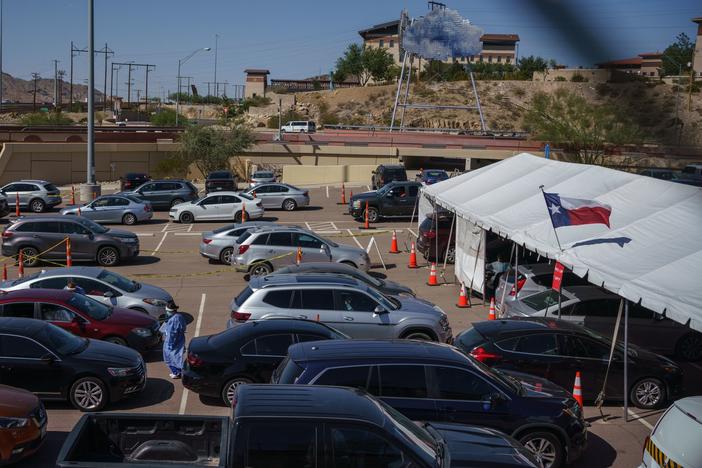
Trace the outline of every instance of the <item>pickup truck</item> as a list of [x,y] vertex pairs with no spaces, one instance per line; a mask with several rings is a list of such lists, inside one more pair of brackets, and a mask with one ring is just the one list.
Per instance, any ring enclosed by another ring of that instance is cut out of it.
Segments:
[[421,184],[413,181],[395,181],[385,185],[377,190],[356,194],[349,200],[349,213],[355,219],[359,221],[363,221],[366,208],[366,202],[368,205],[368,215],[369,223],[374,223],[378,221],[382,218],[393,217],[410,217],[415,210]]
[[157,468],[219,467],[233,468],[393,466],[419,468],[462,466],[536,467],[537,463],[524,447],[510,437],[489,429],[451,424],[413,423],[391,408],[361,390],[342,387],[283,385],[245,385],[238,388],[233,404],[233,417],[157,415],[121,413],[96,413],[82,417],[67,438],[57,458],[57,466],[61,468],[113,468],[124,465]]

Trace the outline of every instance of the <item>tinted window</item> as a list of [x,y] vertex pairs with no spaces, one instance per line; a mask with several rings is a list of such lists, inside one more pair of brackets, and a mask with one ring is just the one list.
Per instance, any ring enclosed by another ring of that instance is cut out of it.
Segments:
[[[267,243],[268,238],[269,234],[258,234],[257,237],[250,242],[250,245],[266,245]],[[241,238],[237,240],[237,243],[241,244],[242,242],[243,237],[245,241],[245,236],[247,236],[248,232],[243,234]]]
[[288,355],[275,370],[272,377],[272,382],[282,384],[295,384],[297,379],[305,369],[296,364]]
[[571,315],[584,315],[594,317],[609,317],[613,319],[616,318],[620,301],[615,299],[614,300],[604,299],[599,299],[597,300],[592,300],[583,302],[576,304],[575,311]]
[[250,422],[245,426],[247,432],[243,441],[244,459],[242,465],[251,468],[286,467],[314,467],[319,466],[317,459],[317,426],[311,422],[277,422],[273,424],[269,422],[258,423]]
[[59,225],[64,223],[55,222],[47,221],[39,221],[34,223],[34,232],[51,233],[60,233]]
[[128,206],[130,203],[128,199],[119,197],[112,197],[111,200],[110,206]]
[[86,235],[90,232],[84,227],[76,223],[68,222],[60,222],[61,233],[66,234],[73,234]]
[[290,305],[292,292],[288,290],[278,290],[274,291],[270,291],[264,296],[263,302],[272,306],[282,308],[288,308]]
[[79,293],[74,293],[69,300],[68,303],[91,318],[97,320],[104,320],[109,317],[112,312],[112,308],[94,299]]
[[86,294],[91,295],[102,296],[105,292],[109,291],[113,291],[111,288],[97,281],[89,279],[83,278],[75,278],[74,281],[77,285],[84,289]]
[[220,196],[220,204],[233,204],[240,203],[240,201],[237,197],[230,195],[224,195]]
[[414,185],[409,187],[409,196],[412,197],[416,197],[418,193],[419,187]]
[[489,399],[489,395],[495,390],[485,380],[472,373],[464,370],[446,367],[435,367],[437,382],[439,393],[439,398],[451,400],[463,400],[484,401]]
[[293,245],[299,246],[303,248],[313,248],[320,249],[322,246],[322,242],[318,239],[310,235],[301,233],[293,233]]
[[227,235],[230,237],[235,237],[237,238],[241,236],[247,229],[245,228],[239,228],[241,229],[237,229],[230,231]]
[[111,199],[106,197],[104,198],[97,199],[89,205],[93,208],[103,207],[107,207],[110,203]]
[[474,348],[485,341],[485,338],[474,328],[470,328],[465,331],[461,333],[457,340],[458,341],[457,345],[465,351],[470,352]]
[[35,227],[37,223],[31,222],[25,222],[12,229],[12,231],[19,232],[36,232]]
[[152,183],[143,185],[140,191],[146,192],[155,191],[156,189],[156,184]]
[[322,385],[341,386],[366,389],[370,381],[371,372],[372,366],[359,366],[357,367],[348,367],[332,369],[327,369],[315,382],[316,385]]
[[3,305],[3,316],[6,317],[29,318],[34,318],[34,303],[20,303],[11,303]]
[[337,310],[348,311],[373,312],[378,305],[377,302],[372,299],[368,296],[360,292],[340,290],[336,292],[338,300],[337,305]]
[[236,305],[240,306],[250,297],[253,292],[251,288],[247,286],[244,290],[242,290],[240,294],[236,297],[234,301]]
[[414,365],[387,365],[383,366],[379,366],[381,387],[381,396],[386,397],[426,398],[427,394],[427,387],[424,366]]
[[564,354],[573,357],[581,357],[606,360],[609,358],[610,348],[604,344],[588,338],[569,335],[564,335]]
[[202,205],[206,205],[204,206],[218,204],[220,203],[220,197],[218,196],[212,196],[204,199],[199,203]]
[[140,284],[116,273],[104,270],[96,277],[105,282],[122,290],[129,292],[135,292],[140,288]]
[[0,352],[3,357],[13,357],[38,359],[47,354],[47,351],[44,347],[29,339],[24,337],[11,335],[0,335]]
[[256,355],[256,345],[255,340],[251,340],[243,346],[242,346],[240,351],[242,355]]
[[555,335],[551,334],[534,334],[521,337],[504,340],[498,342],[497,345],[504,350],[518,352],[522,353],[537,354],[556,355],[558,352]]
[[52,278],[48,278],[37,281],[31,284],[30,288],[55,289],[62,289],[66,287],[69,278],[61,277],[56,277]]
[[271,335],[260,337],[256,339],[256,351],[257,355],[276,356],[283,356],[287,355],[287,349],[292,343],[292,334],[279,334],[277,335]]
[[288,187],[277,185],[270,187],[270,193],[284,193],[289,191]]
[[51,191],[55,192],[60,190],[53,184],[49,183],[47,184],[45,184],[44,187],[47,191]]
[[250,190],[250,193],[256,192],[254,193],[258,194],[265,194],[271,192],[272,187],[268,186],[257,186]]
[[289,247],[293,245],[291,241],[291,234],[288,232],[273,232],[269,235],[267,244],[272,246]]
[[297,338],[298,342],[302,342],[317,341],[324,340],[328,339],[328,335],[324,335],[304,334],[297,334]]
[[220,171],[218,172],[214,172],[210,173],[209,178],[222,179],[230,179],[233,177],[231,173],[226,171]]
[[6,186],[2,189],[2,190],[6,192],[15,192],[19,191],[18,188],[18,184],[10,184]]
[[40,303],[40,319],[47,321],[66,322],[71,322],[76,314],[64,307],[60,305],[44,303]]
[[306,289],[302,291],[302,304],[304,309],[321,310],[334,310],[333,290],[320,290]]
[[157,183],[155,184],[156,186],[155,190],[160,191],[167,191],[176,190],[180,188],[180,185],[176,183],[166,182],[160,182],[162,183]]
[[406,464],[404,453],[394,445],[378,434],[365,428],[352,428],[332,428],[331,432],[333,460],[333,466],[337,468],[346,467],[378,468],[395,467],[413,467],[412,463]]

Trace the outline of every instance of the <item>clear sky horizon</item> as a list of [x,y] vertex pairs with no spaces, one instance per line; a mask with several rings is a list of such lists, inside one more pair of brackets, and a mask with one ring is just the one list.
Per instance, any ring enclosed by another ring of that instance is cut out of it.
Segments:
[[[426,0],[355,0],[351,2],[308,0],[295,2],[274,0],[251,2],[213,0],[197,2],[178,0],[123,0],[119,2],[95,0],[96,48],[103,48],[106,41],[115,53],[113,61],[155,64],[156,68],[150,75],[150,95],[175,90],[178,60],[198,48],[213,47],[212,52],[201,52],[183,66],[182,75],[193,77],[201,93],[206,93],[206,82],[213,81],[215,34],[219,34],[218,51],[218,80],[243,85],[245,68],[265,68],[271,70],[271,77],[300,79],[329,71],[348,44],[362,41],[357,31],[398,17],[405,7],[414,18],[427,12]],[[695,41],[696,27],[690,18],[702,16],[702,5],[696,0],[492,0],[479,3],[456,0],[445,2],[486,32],[520,34],[519,55],[539,55],[573,67],[591,65],[592,61],[630,57],[642,52],[661,51],[683,31]],[[66,71],[67,81],[70,62],[70,40],[80,48],[87,47],[87,0],[4,0],[3,72],[28,80],[36,71],[44,78],[53,78],[53,59],[60,59],[59,68]],[[80,54],[74,61],[75,83],[84,83],[87,77],[87,54]],[[144,89],[144,74],[143,69],[134,72],[133,89]],[[126,74],[126,68],[119,74],[120,94],[125,94]],[[103,61],[97,60],[96,80],[102,84]]]

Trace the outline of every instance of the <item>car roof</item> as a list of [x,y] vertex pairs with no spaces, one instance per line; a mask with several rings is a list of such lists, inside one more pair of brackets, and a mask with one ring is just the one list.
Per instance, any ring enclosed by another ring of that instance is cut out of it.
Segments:
[[24,182],[35,183],[46,184],[50,183],[50,182],[46,180],[36,179],[23,179],[17,182]]
[[215,192],[211,192],[204,196],[206,197],[218,195],[231,195],[238,196],[239,194],[238,192],[234,191],[217,191]]
[[288,230],[292,232],[300,232],[313,235],[316,237],[322,237],[315,233],[311,232],[304,228],[295,226],[275,224],[276,225],[264,226],[257,226],[250,230],[251,234],[257,234],[269,232],[273,231]]
[[594,285],[579,285],[577,286],[572,286],[564,287],[563,290],[568,293],[569,293],[578,299],[583,300],[597,298],[607,298],[616,299],[620,297],[615,294],[602,289]]
[[281,270],[285,270],[285,273],[307,273],[311,272],[324,273],[353,274],[359,270],[349,265],[335,262],[303,262],[299,264],[290,265],[280,269],[273,273],[274,274],[281,273]]
[[0,318],[0,332],[18,334],[24,336],[33,336],[48,325],[47,323],[41,320],[38,320],[26,318]]
[[525,332],[537,332],[542,331],[553,332],[557,331],[566,332],[579,332],[583,328],[574,323],[568,321],[542,317],[529,317],[527,318],[520,318],[504,319],[489,321],[474,322],[473,326],[479,333],[485,337],[495,338],[506,335],[518,335]]
[[458,349],[446,344],[402,339],[390,340],[364,340],[335,340],[304,342],[293,345],[288,349],[288,355],[296,362],[308,362],[332,360],[343,360],[366,359],[375,361],[403,359],[415,361],[451,363],[463,365],[471,364],[470,359]]
[[25,222],[46,221],[74,221],[75,216],[50,215],[46,216],[27,216],[29,217],[22,216],[14,221],[13,224],[21,223]]
[[237,403],[234,409],[234,418],[245,417],[267,417],[304,416],[325,418],[362,420],[382,427],[385,422],[385,414],[378,402],[362,390],[343,387],[314,386],[298,385],[277,385],[251,384],[242,386],[237,389]]
[[0,302],[6,302],[10,301],[14,302],[18,300],[27,300],[31,302],[37,302],[43,300],[47,300],[54,299],[63,302],[67,302],[75,292],[67,290],[45,289],[31,289],[25,288],[9,291],[4,291],[0,292]]
[[331,333],[331,328],[324,324],[313,320],[300,319],[283,317],[273,317],[271,318],[256,320],[251,320],[231,329],[236,332],[237,337],[245,336],[254,333],[266,333],[274,331],[283,331],[291,333],[295,333],[314,332],[323,329]]
[[378,166],[378,168],[391,169],[405,169],[405,166],[401,164],[382,164]]
[[95,278],[105,270],[101,267],[79,266],[73,266],[71,267],[61,267],[48,270],[42,270],[40,273],[39,278],[53,277],[56,276],[82,276]]
[[346,275],[328,274],[313,274],[298,275],[292,274],[269,275],[262,277],[251,278],[248,285],[253,289],[258,289],[277,286],[306,285],[338,285],[356,287],[360,286],[367,287],[364,283],[356,279]]

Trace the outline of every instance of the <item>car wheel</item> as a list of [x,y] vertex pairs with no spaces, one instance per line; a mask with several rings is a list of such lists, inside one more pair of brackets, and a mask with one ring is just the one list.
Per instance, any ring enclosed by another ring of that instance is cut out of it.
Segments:
[[252,383],[252,381],[248,379],[244,378],[236,378],[228,381],[224,386],[221,393],[222,400],[226,406],[231,407],[232,403],[236,390],[239,386]]
[[237,223],[241,223],[242,221],[242,212],[240,211],[236,213],[234,217],[234,221]]
[[116,265],[119,261],[119,253],[116,248],[112,247],[103,247],[98,251],[97,256],[97,261],[99,265],[108,267]]
[[40,213],[44,211],[46,207],[46,205],[44,201],[40,199],[35,199],[31,201],[29,206],[31,211],[36,213]]
[[23,256],[23,260],[22,262],[24,266],[29,267],[33,267],[39,264],[39,260],[38,256],[39,252],[36,248],[32,247],[22,247],[20,250]]
[[445,256],[447,263],[452,264],[456,263],[455,262],[455,255],[456,251],[455,250],[455,246],[452,246],[448,248],[447,252],[445,252]]
[[135,215],[131,213],[126,213],[123,217],[121,222],[125,225],[134,225],[137,223],[137,219]]
[[401,338],[405,339],[415,340],[428,341],[437,341],[430,332],[419,330],[415,330],[417,331],[412,331],[408,333]]
[[529,452],[531,452],[543,468],[554,468],[562,466],[564,462],[564,450],[560,441],[554,434],[547,432],[532,432],[521,437],[520,441]]
[[636,383],[632,388],[630,395],[630,399],[635,406],[642,409],[657,409],[664,405],[666,401],[665,388],[663,384],[660,380],[653,378],[645,378]]
[[178,198],[171,201],[171,207],[172,207],[179,204],[184,202],[184,200]]
[[233,248],[229,247],[222,250],[219,257],[220,261],[224,264],[231,265],[232,261],[233,252]]
[[250,267],[249,271],[250,277],[256,277],[265,276],[271,273],[273,270],[272,266],[266,262],[262,262],[254,264]]
[[126,340],[120,337],[115,336],[111,336],[104,339],[104,341],[122,346],[127,346],[127,344]]
[[676,350],[675,354],[679,357],[687,361],[697,361],[702,359],[702,334],[696,332],[692,332],[685,335],[679,339],[676,345]]
[[293,211],[297,208],[297,203],[292,199],[285,199],[282,205],[282,208],[287,211]]
[[368,210],[368,219],[369,223],[374,223],[378,222],[379,218],[379,213],[376,207],[369,207]]
[[194,222],[194,217],[192,213],[186,211],[181,214],[179,219],[181,223],[186,224],[190,224]]
[[81,411],[86,412],[100,411],[106,405],[108,398],[106,386],[100,379],[93,377],[85,377],[76,381],[71,387],[69,397],[72,405]]

